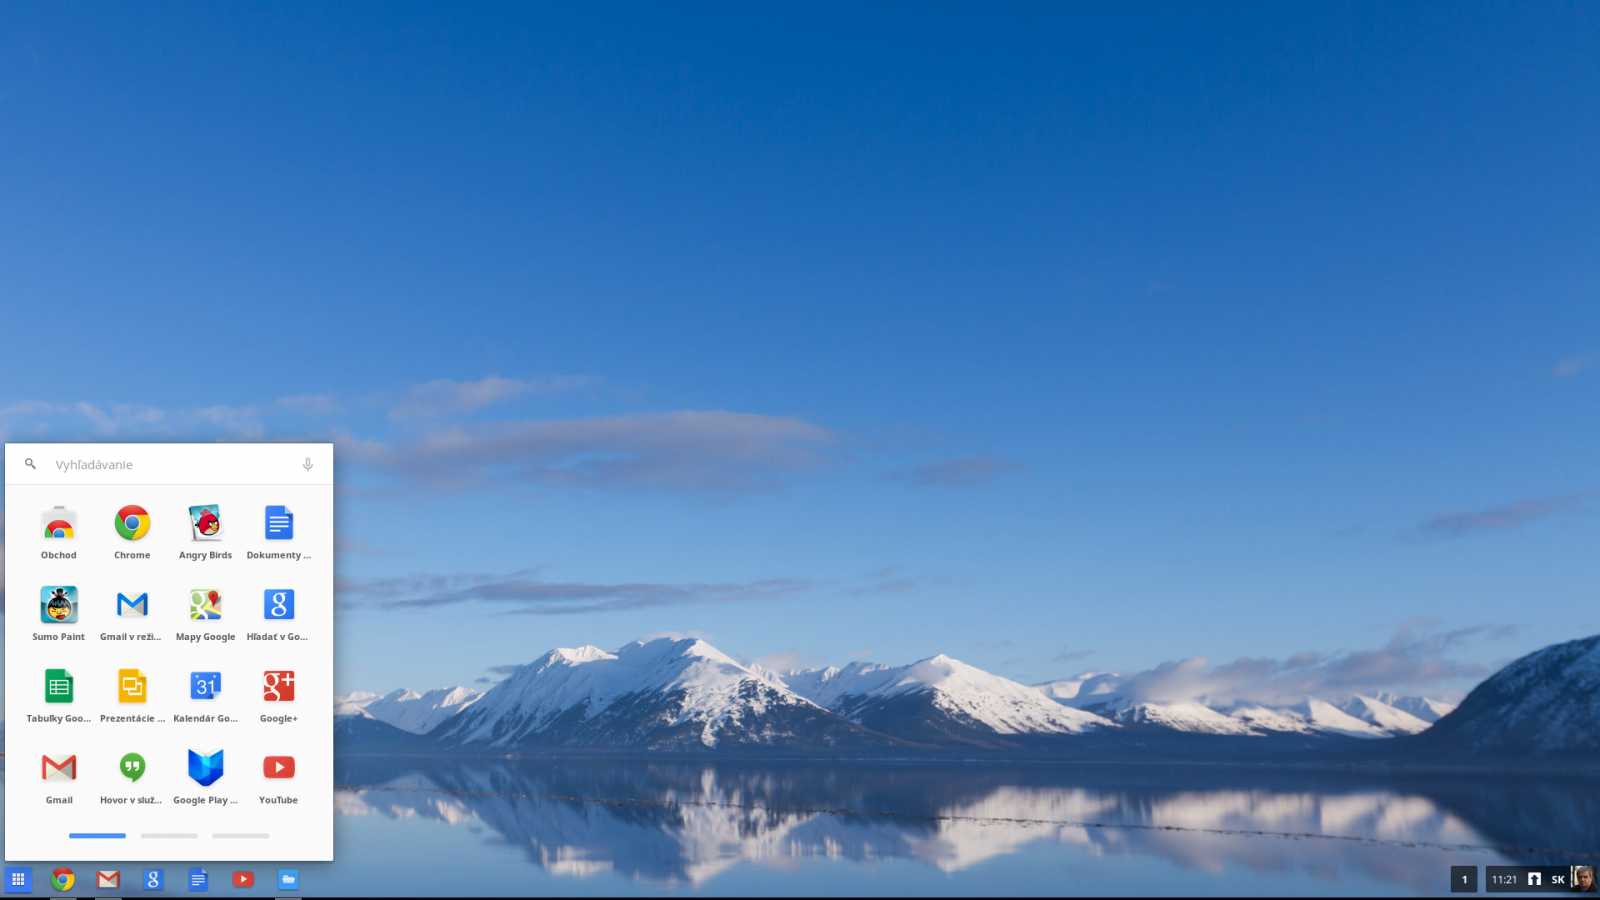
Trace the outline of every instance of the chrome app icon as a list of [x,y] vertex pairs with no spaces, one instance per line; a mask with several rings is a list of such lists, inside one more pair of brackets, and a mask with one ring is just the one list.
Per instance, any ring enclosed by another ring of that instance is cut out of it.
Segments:
[[139,505],[130,504],[124,506],[118,511],[116,519],[116,530],[121,537],[128,540],[140,540],[148,533],[150,526],[150,517],[147,511]]

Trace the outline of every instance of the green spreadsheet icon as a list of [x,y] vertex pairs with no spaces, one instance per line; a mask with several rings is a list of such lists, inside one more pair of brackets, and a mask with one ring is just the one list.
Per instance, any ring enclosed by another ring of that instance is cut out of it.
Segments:
[[64,669],[47,669],[45,673],[45,702],[50,703],[69,703],[73,701],[74,694],[73,677]]

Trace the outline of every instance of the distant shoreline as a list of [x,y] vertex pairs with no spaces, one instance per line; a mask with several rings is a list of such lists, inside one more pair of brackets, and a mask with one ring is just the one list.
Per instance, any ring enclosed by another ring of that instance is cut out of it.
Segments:
[[336,752],[335,761],[346,760],[434,760],[454,764],[469,760],[494,760],[508,763],[634,761],[651,763],[830,766],[876,768],[1007,766],[1053,769],[1084,767],[1098,771],[1171,769],[1199,771],[1226,771],[1365,776],[1480,776],[1600,779],[1600,762],[1555,759],[1537,762],[1472,760],[1420,763],[1386,760],[1343,760],[1333,759],[1290,761],[1178,758],[1069,758],[1019,754],[921,754],[897,756],[831,756],[820,754],[709,753],[662,752],[595,748],[513,752],[478,751],[469,748],[443,752]]

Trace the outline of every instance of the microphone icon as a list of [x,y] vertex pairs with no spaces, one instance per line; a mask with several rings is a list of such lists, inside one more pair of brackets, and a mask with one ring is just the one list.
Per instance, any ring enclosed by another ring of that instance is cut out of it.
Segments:
[[306,457],[302,465],[302,468],[309,472],[313,467],[313,463],[310,457]]

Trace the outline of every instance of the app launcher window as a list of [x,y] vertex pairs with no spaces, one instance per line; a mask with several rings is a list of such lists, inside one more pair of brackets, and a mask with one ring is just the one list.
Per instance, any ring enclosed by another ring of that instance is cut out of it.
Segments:
[[333,462],[331,444],[8,444],[5,448],[5,859],[17,861],[332,860]]

